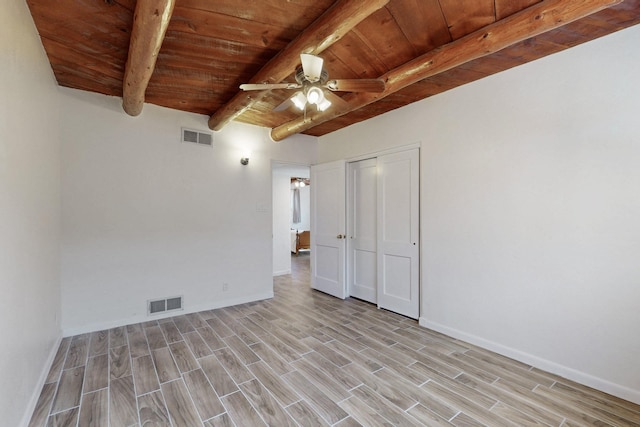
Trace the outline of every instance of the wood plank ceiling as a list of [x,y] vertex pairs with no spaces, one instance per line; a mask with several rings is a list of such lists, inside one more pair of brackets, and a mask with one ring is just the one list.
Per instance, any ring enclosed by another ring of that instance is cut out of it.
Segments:
[[[213,116],[208,124],[223,126],[220,117],[275,129],[272,135],[278,140],[297,132],[319,136],[484,77],[640,23],[640,0],[543,0],[382,0],[373,8],[372,1],[334,0],[138,0],[148,4],[170,2],[173,10],[157,59],[148,51],[152,71],[147,88],[141,87],[145,102],[185,111]],[[124,77],[128,58],[137,0],[26,0],[58,83],[63,86],[122,97]],[[324,113],[309,113],[306,121],[294,107],[277,113],[272,110],[293,94],[289,90],[275,90],[265,93],[239,92],[239,84],[249,82],[280,82],[282,78],[258,72],[289,64],[291,73],[283,80],[293,82],[299,47],[323,57],[331,79],[384,78],[388,84],[386,92],[374,96],[336,92],[346,101],[341,107],[333,106]],[[448,69],[437,69],[439,56],[448,49],[459,57],[469,51],[472,44],[488,43],[485,39],[509,42],[495,50],[492,44],[480,55],[469,55]],[[420,72],[401,85],[393,86],[390,77],[404,76],[412,62],[421,64]],[[366,9],[366,16],[358,17],[344,11]],[[434,76],[424,72],[426,65],[437,67]],[[146,16],[136,16],[136,23],[145,21]],[[227,111],[236,108],[236,115],[228,116]],[[514,30],[519,24],[524,30]]]

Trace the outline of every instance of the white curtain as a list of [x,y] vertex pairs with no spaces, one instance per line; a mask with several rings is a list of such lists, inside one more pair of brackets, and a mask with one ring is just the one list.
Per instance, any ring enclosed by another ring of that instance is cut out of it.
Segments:
[[294,188],[293,191],[293,223],[300,223],[301,221],[300,195],[300,192],[298,188]]

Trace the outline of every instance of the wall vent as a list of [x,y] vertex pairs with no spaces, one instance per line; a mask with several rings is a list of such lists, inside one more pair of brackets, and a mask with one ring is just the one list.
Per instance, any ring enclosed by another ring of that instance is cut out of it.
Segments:
[[152,300],[148,300],[148,315],[156,314],[169,311],[178,310],[182,310],[182,296],[177,297],[173,297],[164,299]]
[[186,128],[182,128],[181,141],[186,142],[212,147],[213,139],[211,132],[203,132]]

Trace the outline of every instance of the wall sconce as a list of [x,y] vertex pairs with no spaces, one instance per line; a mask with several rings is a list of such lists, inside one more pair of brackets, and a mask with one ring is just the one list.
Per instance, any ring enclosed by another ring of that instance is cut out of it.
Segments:
[[251,156],[251,152],[248,150],[246,150],[242,152],[241,155],[240,163],[245,166],[249,164],[249,159]]

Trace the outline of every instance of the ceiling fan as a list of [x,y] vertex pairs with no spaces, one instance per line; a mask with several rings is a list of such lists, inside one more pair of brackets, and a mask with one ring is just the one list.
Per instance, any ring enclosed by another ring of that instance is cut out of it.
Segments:
[[[291,102],[299,109],[304,111],[308,104],[315,105],[318,111],[324,111],[332,105],[330,98],[335,102],[344,102],[341,98],[331,93],[336,91],[353,92],[374,92],[379,93],[384,91],[385,87],[384,81],[380,79],[341,79],[329,80],[327,71],[323,67],[323,58],[315,55],[302,53],[301,58],[301,66],[296,69],[295,79],[297,83],[289,83],[285,82],[272,84],[267,83],[247,84],[241,84],[239,88],[245,91],[281,89],[292,90],[298,90],[295,94],[274,109],[274,111],[281,111],[289,107]],[[331,92],[325,92],[323,88],[327,89]]]

